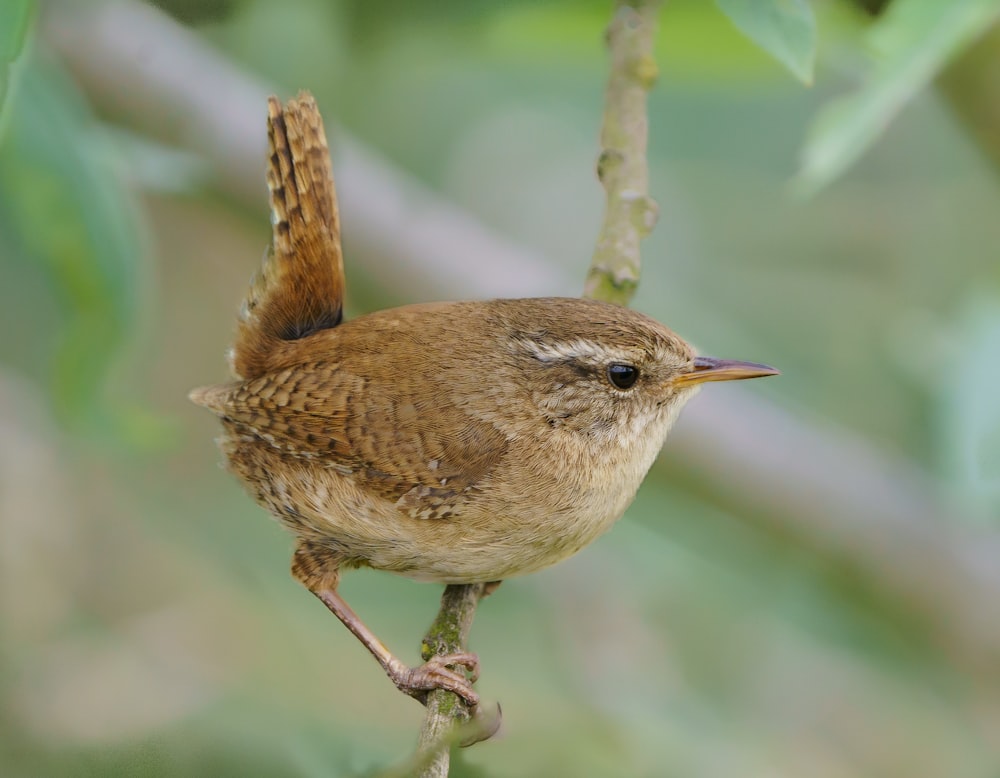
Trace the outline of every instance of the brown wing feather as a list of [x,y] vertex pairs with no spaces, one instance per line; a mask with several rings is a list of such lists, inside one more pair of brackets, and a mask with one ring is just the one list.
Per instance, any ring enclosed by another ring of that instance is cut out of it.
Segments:
[[280,342],[301,338],[318,330],[336,326],[341,320],[344,280],[338,211],[323,123],[313,97],[304,92],[283,107],[276,98],[270,97],[268,124],[269,154],[267,177],[272,213],[273,233],[270,251],[251,285],[241,313],[236,339],[230,356],[234,374],[249,380],[275,369],[275,352]]
[[285,452],[338,470],[358,483],[366,492],[395,503],[400,511],[414,518],[451,518],[461,514],[463,504],[484,487],[487,478],[506,452],[507,438],[491,424],[474,418],[464,410],[437,397],[423,402],[411,402],[397,383],[389,393],[334,363],[316,363],[301,365],[246,382],[201,390],[195,401],[213,410],[242,432],[253,434]]

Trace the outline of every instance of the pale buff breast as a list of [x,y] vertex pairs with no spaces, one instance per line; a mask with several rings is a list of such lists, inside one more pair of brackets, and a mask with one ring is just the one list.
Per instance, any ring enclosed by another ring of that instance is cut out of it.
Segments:
[[[459,515],[444,519],[413,519],[394,504],[362,490],[352,480],[350,472],[291,457],[257,437],[230,429],[220,442],[230,470],[251,487],[252,496],[298,536],[329,547],[344,555],[345,564],[361,564],[420,580],[453,583],[499,580],[540,570],[574,554],[606,531],[623,514],[656,456],[680,405],[645,422],[654,434],[643,436],[611,435],[596,457],[590,442],[569,438],[563,449],[567,460],[576,460],[571,467],[554,468],[539,449],[529,448],[525,462],[535,474],[524,494],[499,493],[493,483],[505,481],[511,463],[500,467],[471,494]],[[538,506],[529,515],[517,506],[526,504]]]

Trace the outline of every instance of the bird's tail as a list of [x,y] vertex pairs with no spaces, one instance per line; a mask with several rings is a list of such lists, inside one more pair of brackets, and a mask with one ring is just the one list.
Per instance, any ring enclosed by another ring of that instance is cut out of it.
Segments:
[[341,321],[344,281],[338,210],[322,120],[313,97],[304,91],[284,106],[274,97],[269,98],[268,134],[269,152],[267,175],[273,226],[272,244],[259,272],[255,275],[240,313],[237,335],[229,357],[232,370],[240,378],[251,379],[271,371],[279,359],[281,342],[298,339],[322,329],[336,326]]

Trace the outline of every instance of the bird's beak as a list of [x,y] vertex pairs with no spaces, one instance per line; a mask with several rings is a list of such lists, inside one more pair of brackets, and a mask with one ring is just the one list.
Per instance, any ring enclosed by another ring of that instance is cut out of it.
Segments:
[[675,386],[687,386],[712,381],[720,381],[739,380],[781,374],[777,369],[763,364],[734,360],[726,360],[702,356],[698,356],[693,359],[693,371],[677,376],[673,382]]

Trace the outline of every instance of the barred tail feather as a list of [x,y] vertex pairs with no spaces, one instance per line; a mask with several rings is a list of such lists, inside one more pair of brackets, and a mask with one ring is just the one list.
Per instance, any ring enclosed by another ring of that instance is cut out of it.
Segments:
[[269,152],[267,177],[272,215],[273,233],[271,248],[253,281],[241,311],[236,338],[229,358],[236,377],[250,380],[274,369],[281,341],[296,340],[322,329],[336,326],[341,321],[344,281],[338,210],[322,120],[313,97],[304,91],[283,108],[277,98],[270,97],[268,124]]

